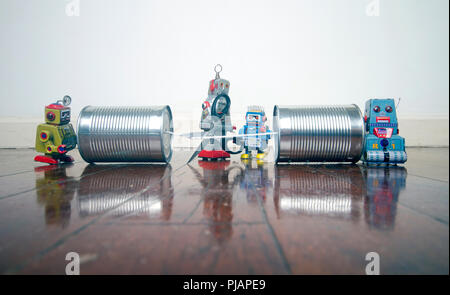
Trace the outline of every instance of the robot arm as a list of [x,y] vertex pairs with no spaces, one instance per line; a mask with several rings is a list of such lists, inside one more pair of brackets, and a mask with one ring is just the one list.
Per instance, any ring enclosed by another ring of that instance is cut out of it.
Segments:
[[199,126],[201,130],[207,131],[213,128],[213,123],[211,122],[210,109],[210,104],[208,100],[205,100],[202,104],[202,113],[200,122]]
[[[240,145],[238,146],[242,146],[244,145],[244,141],[245,141],[244,137],[236,137],[235,144]],[[241,135],[245,134],[245,126],[243,127],[239,130],[238,134]]]
[[66,145],[62,145],[56,146],[54,143],[50,132],[46,130],[42,130],[40,133],[39,138],[42,143],[44,143],[45,148],[48,153],[52,153],[57,152],[61,154],[67,152],[66,147]]
[[[264,132],[269,133],[271,132],[271,131],[269,127],[267,125],[265,130],[267,130]],[[271,139],[271,135],[269,134],[267,135],[266,136],[267,141],[268,140]]]
[[234,128],[236,127],[232,126],[231,121],[231,117],[228,115],[226,115],[225,118],[225,130],[228,132],[232,132],[236,129]]

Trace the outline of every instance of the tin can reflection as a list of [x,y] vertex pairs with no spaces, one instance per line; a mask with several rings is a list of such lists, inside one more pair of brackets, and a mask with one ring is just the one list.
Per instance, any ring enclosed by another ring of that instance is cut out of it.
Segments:
[[407,172],[404,167],[368,167],[356,165],[340,165],[336,166],[328,165],[296,165],[292,166],[275,166],[274,204],[278,219],[290,216],[318,216],[345,219],[356,221],[360,220],[362,216],[369,227],[381,230],[394,229],[398,202],[400,193],[405,187]]
[[361,201],[365,193],[360,185],[364,183],[360,168],[356,165],[306,165],[296,166],[275,166],[275,176],[274,199],[277,216],[280,218],[284,215],[298,214],[326,216],[340,218],[359,219],[360,215]]
[[138,217],[167,220],[171,217],[173,201],[173,189],[171,181],[171,167],[164,165],[114,165],[110,166],[102,165],[89,165],[84,169],[79,185],[78,198],[77,196],[79,213],[81,217],[104,214],[107,213],[111,216],[120,217]]

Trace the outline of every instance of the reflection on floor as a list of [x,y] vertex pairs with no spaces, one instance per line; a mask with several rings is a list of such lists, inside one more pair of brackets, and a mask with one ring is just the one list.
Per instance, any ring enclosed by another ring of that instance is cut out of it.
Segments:
[[[379,252],[381,263],[381,274],[448,273],[448,149],[409,149],[409,162],[405,166],[385,167],[339,164],[276,165],[255,160],[241,161],[237,156],[229,161],[215,162],[194,161],[186,165],[190,152],[178,151],[170,165],[116,164],[88,165],[75,155],[76,163],[62,166],[40,166],[32,162],[33,150],[0,150],[0,159],[7,162],[0,174],[0,270],[4,273],[47,273],[64,274],[67,252],[76,252],[81,255],[81,274],[105,273],[177,274],[365,274],[365,255],[369,252]],[[427,161],[428,153],[441,155]]]

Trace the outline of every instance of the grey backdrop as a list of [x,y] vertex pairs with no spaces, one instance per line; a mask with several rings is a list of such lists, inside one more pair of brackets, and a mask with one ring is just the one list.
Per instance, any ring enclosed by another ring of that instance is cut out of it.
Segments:
[[175,113],[194,112],[198,118],[200,105],[207,92],[208,80],[214,77],[212,69],[215,63],[221,63],[224,69],[223,76],[231,81],[230,94],[235,112],[244,112],[247,105],[261,104],[269,108],[274,104],[339,104],[356,103],[362,107],[365,100],[374,97],[403,97],[399,111],[412,116],[448,116],[449,80],[449,2],[445,0],[389,0],[219,1],[196,0],[184,1],[162,1],[78,0],[42,0],[0,0],[0,99],[0,116],[42,116],[43,106],[55,99],[69,93],[73,98],[73,108],[76,113],[85,105],[145,105],[170,104]]

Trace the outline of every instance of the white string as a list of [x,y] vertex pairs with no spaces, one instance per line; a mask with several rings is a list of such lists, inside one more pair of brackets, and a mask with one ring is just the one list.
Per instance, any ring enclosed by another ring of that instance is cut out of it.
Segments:
[[203,136],[203,133],[191,133],[177,134],[173,132],[169,131],[165,131],[164,133],[170,134],[174,136],[181,136],[191,138],[209,139],[218,138],[227,138],[240,137],[244,137],[259,136],[277,134],[277,132],[255,133],[257,134],[237,134],[233,135],[213,136]]

